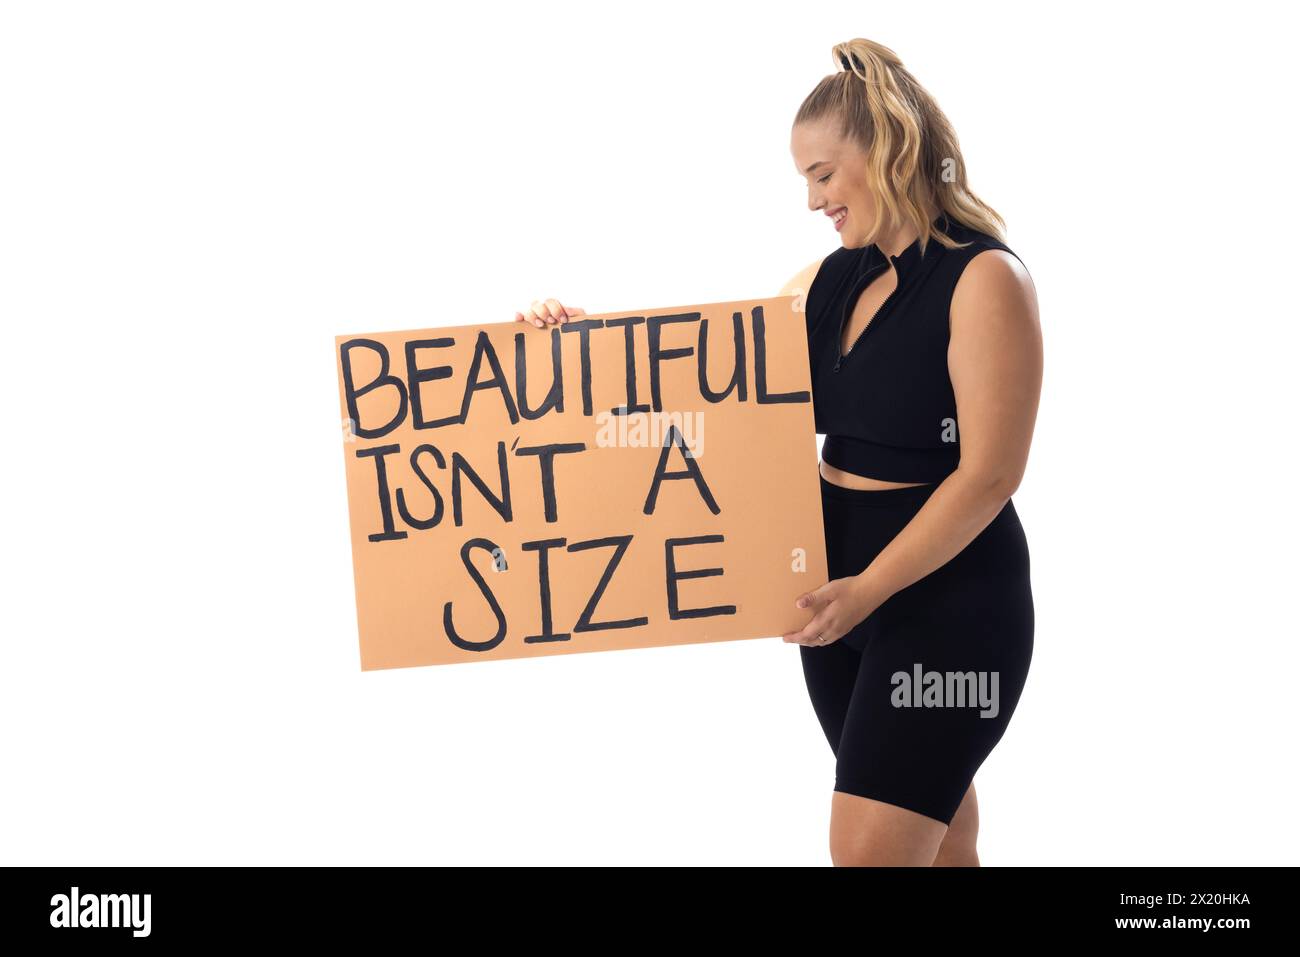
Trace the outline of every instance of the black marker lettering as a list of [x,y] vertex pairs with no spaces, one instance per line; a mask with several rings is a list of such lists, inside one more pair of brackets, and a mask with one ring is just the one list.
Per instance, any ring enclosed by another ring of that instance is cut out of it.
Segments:
[[648,617],[642,617],[605,622],[592,622],[591,618],[597,605],[614,573],[617,566],[632,540],[632,535],[604,537],[567,546],[570,552],[585,550],[614,544],[615,549],[591,597],[580,616],[574,628],[574,632],[582,632],[645,626],[648,622]]
[[550,583],[549,574],[549,552],[551,548],[564,546],[567,541],[563,538],[524,542],[521,548],[525,551],[537,551],[539,560],[539,581],[542,627],[542,633],[538,635],[525,635],[524,643],[531,643],[555,641],[567,641],[571,639],[570,633],[553,633]]
[[372,457],[375,462],[377,482],[377,491],[384,529],[384,533],[368,534],[368,541],[375,542],[407,538],[407,532],[396,532],[393,518],[391,496],[387,476],[385,456],[399,452],[401,445],[394,444],[385,446],[378,446],[356,451],[356,458]]
[[[394,430],[407,415],[407,394],[401,380],[389,374],[389,355],[387,349],[378,341],[367,339],[354,339],[342,344],[340,351],[346,403],[350,418],[355,424],[355,434],[360,438],[379,438]],[[382,386],[390,386],[398,389],[399,401],[398,410],[393,419],[380,428],[368,429],[361,425],[357,399]],[[351,353],[356,348],[367,348],[378,353],[380,358],[380,371],[376,378],[359,390],[354,386]]]
[[498,465],[502,491],[500,498],[493,494],[466,459],[458,451],[452,453],[452,487],[454,524],[458,527],[463,525],[462,501],[460,475],[464,472],[479,490],[483,497],[506,522],[512,521],[512,512],[508,469],[504,442],[498,440]]
[[811,401],[809,391],[770,394],[766,392],[767,384],[765,330],[764,314],[761,305],[753,308],[753,318],[755,345],[756,400],[759,404],[804,403]]
[[746,352],[742,313],[738,311],[733,314],[734,365],[731,379],[724,392],[715,392],[709,385],[707,372],[708,360],[707,344],[708,320],[702,320],[698,341],[699,362],[698,367],[698,377],[701,396],[710,403],[718,403],[725,399],[733,390],[737,392],[738,401],[745,402],[747,397]]
[[413,427],[418,430],[462,422],[463,413],[427,422],[423,419],[420,386],[424,382],[449,378],[452,374],[452,366],[438,366],[428,369],[420,369],[416,362],[416,350],[422,348],[446,348],[454,345],[454,338],[445,337],[441,338],[408,341],[405,345],[405,351]]
[[552,385],[542,405],[535,411],[529,409],[527,394],[527,368],[525,342],[525,333],[515,334],[516,388],[522,417],[527,420],[539,419],[553,407],[557,413],[563,413],[563,377],[559,328],[553,328],[550,333],[552,376]]
[[[675,424],[670,424],[643,510],[644,514],[653,514],[661,481],[665,478],[676,480],[690,478],[694,480],[701,496],[713,514],[719,514],[720,510],[709,488],[693,455],[685,445],[682,435]],[[665,470],[670,448],[679,448],[686,466],[685,470],[669,472]]]
[[415,474],[433,495],[435,503],[433,517],[422,520],[411,515],[407,505],[404,489],[399,487],[396,492],[397,509],[405,522],[412,527],[422,530],[433,528],[440,522],[444,509],[442,497],[419,463],[418,458],[423,453],[432,454],[439,469],[446,469],[443,455],[433,444],[422,444],[414,449],[410,456],[410,465]]
[[680,609],[677,590],[677,581],[682,579],[712,577],[724,574],[723,568],[710,568],[677,572],[675,562],[674,548],[680,545],[685,545],[725,541],[721,534],[681,538],[670,538],[665,541],[665,564],[667,571],[667,595],[669,620],[675,620],[736,614],[736,605],[723,605],[694,609]]
[[554,482],[554,456],[558,453],[574,453],[584,451],[586,447],[584,443],[565,443],[541,446],[518,448],[516,455],[535,455],[539,456],[544,504],[545,520],[549,523],[557,522],[557,509]]
[[560,326],[561,333],[578,333],[580,344],[580,380],[583,403],[583,415],[590,417],[593,411],[591,388],[590,337],[590,330],[604,328],[604,323],[597,319],[570,320]]
[[660,362],[666,359],[686,358],[694,354],[695,350],[691,347],[682,347],[666,350],[661,349],[661,337],[662,327],[668,323],[685,322],[698,322],[702,314],[696,313],[654,316],[649,319],[648,324],[650,378],[652,407],[655,412],[663,411],[660,381]]
[[483,642],[471,642],[461,637],[454,628],[451,601],[445,602],[443,621],[445,633],[453,645],[468,651],[488,651],[500,644],[506,633],[506,619],[499,604],[487,583],[470,558],[470,552],[477,547],[492,553],[494,562],[500,547],[486,538],[475,538],[465,542],[460,551],[462,561],[490,606],[497,620],[497,630],[493,637]]
[[627,400],[626,404],[611,410],[613,415],[627,415],[650,410],[650,406],[636,402],[637,396],[636,354],[634,327],[645,322],[645,317],[637,316],[612,319],[606,321],[606,326],[611,328],[620,326],[624,328],[625,383]]
[[[475,349],[467,377],[460,417],[462,423],[467,422],[471,399],[476,391],[495,388],[499,391],[512,424],[516,424],[520,419],[505,376],[494,348],[486,332],[480,330],[475,343]],[[492,378],[479,382],[478,377],[482,362],[486,357],[493,373]]]

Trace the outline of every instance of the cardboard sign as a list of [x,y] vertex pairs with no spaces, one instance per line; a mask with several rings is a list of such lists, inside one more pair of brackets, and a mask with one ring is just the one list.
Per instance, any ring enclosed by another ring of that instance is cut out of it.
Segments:
[[793,296],[584,317],[541,329],[518,322],[336,337],[336,343],[362,670],[777,636],[807,623],[811,612],[793,607],[796,596],[826,582],[826,561],[805,323]]

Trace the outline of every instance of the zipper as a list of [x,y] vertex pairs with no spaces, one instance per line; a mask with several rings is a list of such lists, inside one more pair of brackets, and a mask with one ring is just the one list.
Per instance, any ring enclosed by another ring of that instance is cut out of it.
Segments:
[[[868,330],[873,326],[875,320],[894,297],[901,285],[901,279],[896,281],[896,286],[881,303],[852,343],[847,353],[840,352],[844,329],[851,314],[850,303],[854,304],[867,285],[884,272],[877,271],[860,278],[854,287],[854,291],[846,301],[835,343],[837,359],[833,367],[833,372],[838,372],[842,364],[852,353]],[[863,284],[863,278],[868,281]],[[859,289],[860,284],[863,288]]]

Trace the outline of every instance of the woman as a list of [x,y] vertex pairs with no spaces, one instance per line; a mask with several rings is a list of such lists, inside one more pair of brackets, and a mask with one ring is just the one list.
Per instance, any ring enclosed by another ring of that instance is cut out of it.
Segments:
[[[802,103],[792,127],[791,148],[797,169],[809,184],[809,207],[830,217],[842,245],[786,283],[781,295],[794,295],[807,323],[816,430],[825,437],[819,469],[830,581],[796,600],[811,620],[784,640],[799,644],[809,698],[836,759],[829,846],[835,865],[978,865],[974,774],[1003,735],[1026,681],[1033,647],[1034,615],[1026,537],[1010,498],[1024,473],[1039,401],[1043,356],[1035,291],[1026,269],[1001,239],[1001,217],[969,190],[957,138],[939,107],[887,47],[859,38],[832,48],[841,71],[824,78]],[[541,326],[586,313],[550,299],[515,317]]]

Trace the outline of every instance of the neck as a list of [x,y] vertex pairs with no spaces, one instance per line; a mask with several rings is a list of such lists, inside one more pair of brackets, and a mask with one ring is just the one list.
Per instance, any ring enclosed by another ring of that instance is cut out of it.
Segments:
[[877,241],[876,245],[890,256],[898,256],[918,238],[919,234],[914,227],[909,226],[895,231]]
[[[876,245],[889,256],[898,256],[919,238],[920,232],[913,226],[909,224],[899,228],[877,240]],[[932,209],[927,212],[929,222],[933,222],[939,215],[939,210]]]

